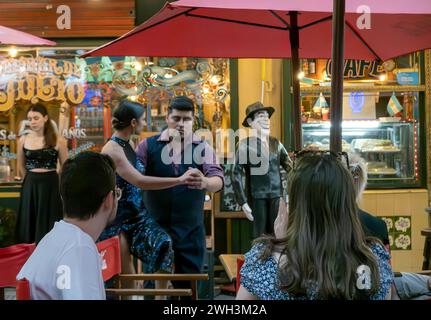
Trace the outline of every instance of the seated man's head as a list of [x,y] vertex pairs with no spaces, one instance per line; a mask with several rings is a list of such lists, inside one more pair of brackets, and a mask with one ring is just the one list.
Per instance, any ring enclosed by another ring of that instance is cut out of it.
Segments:
[[86,151],[66,160],[62,168],[60,179],[60,192],[63,204],[64,212],[64,217],[84,221],[97,217],[101,223],[103,228],[114,220],[116,215],[118,198],[120,197],[121,190],[116,188],[115,181],[115,165],[112,159],[106,155],[90,151]]
[[193,123],[194,117],[194,105],[193,100],[185,96],[176,96],[170,103],[168,110],[168,114],[166,117],[166,122],[169,129],[177,130],[181,138],[192,134]]

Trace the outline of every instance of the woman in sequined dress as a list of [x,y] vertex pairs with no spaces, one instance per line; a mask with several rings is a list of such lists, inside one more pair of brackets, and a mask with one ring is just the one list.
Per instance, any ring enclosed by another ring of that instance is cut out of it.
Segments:
[[120,234],[122,263],[122,273],[136,273],[130,257],[130,252],[142,261],[147,266],[147,272],[172,272],[173,264],[173,257],[172,242],[169,236],[155,221],[145,208],[142,199],[142,189],[151,190],[163,189],[187,183],[187,178],[195,169],[188,170],[183,176],[176,178],[164,178],[145,176],[143,163],[136,157],[134,149],[129,140],[132,134],[139,134],[145,126],[145,117],[144,108],[141,104],[123,100],[114,111],[112,123],[115,133],[102,149],[102,153],[110,155],[116,164],[117,184],[122,190],[122,196],[118,203],[117,217],[114,223],[103,232],[99,240],[103,240]]
[[58,187],[59,183],[59,179],[57,171],[68,157],[66,142],[58,135],[49,117],[47,110],[44,105],[39,103],[30,106],[27,112],[27,121],[30,127],[28,133],[20,137],[17,152],[18,164],[23,180],[19,208],[17,215],[16,232],[16,239],[17,243],[38,243],[43,237],[53,226],[55,221],[62,219],[62,205]]

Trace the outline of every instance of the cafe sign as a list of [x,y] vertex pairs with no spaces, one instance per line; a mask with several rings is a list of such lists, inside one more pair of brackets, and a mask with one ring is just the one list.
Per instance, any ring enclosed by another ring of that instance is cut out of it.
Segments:
[[[356,79],[377,78],[385,72],[383,65],[382,65],[375,61],[355,60],[348,59],[344,61],[344,66],[343,73],[345,79]],[[327,60],[325,70],[328,76],[331,77],[331,70],[332,64],[331,60]]]
[[68,61],[44,58],[42,57],[33,58],[21,57],[18,59],[11,58],[0,61],[0,112],[6,111],[10,109],[14,106],[15,101],[24,100],[34,102],[38,100],[47,101],[55,100],[73,105],[79,104],[83,101],[85,94],[85,90],[83,85],[81,69],[79,65]]

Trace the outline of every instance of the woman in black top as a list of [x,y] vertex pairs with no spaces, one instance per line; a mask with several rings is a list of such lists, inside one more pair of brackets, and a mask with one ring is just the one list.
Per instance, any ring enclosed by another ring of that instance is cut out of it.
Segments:
[[59,183],[58,173],[57,175],[58,161],[62,165],[68,156],[67,148],[65,142],[59,138],[52,124],[46,109],[41,103],[31,105],[27,112],[27,120],[31,130],[29,133],[21,137],[18,143],[18,165],[24,180],[23,181],[19,208],[17,216],[16,231],[16,239],[17,243],[38,243],[43,237],[53,226],[54,222],[62,219],[62,205],[58,187]]

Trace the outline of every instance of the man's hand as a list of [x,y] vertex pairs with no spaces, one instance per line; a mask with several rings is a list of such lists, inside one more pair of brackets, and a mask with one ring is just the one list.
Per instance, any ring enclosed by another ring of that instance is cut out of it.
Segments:
[[252,210],[248,204],[249,203],[245,203],[242,205],[242,209],[246,216],[250,221],[254,221],[254,218],[252,214]]
[[188,170],[189,174],[186,180],[186,184],[188,185],[190,189],[195,189],[202,190],[207,189],[208,185],[208,180],[200,170],[192,168],[188,168],[190,169]]
[[288,220],[288,208],[287,204],[284,200],[283,198],[280,198],[279,204],[279,208],[277,217],[274,223],[274,233],[276,238],[281,239],[279,238],[284,238],[286,235]]
[[180,184],[189,184],[189,182],[193,180],[193,177],[198,176],[201,174],[200,170],[194,168],[190,168],[180,177],[179,178]]

